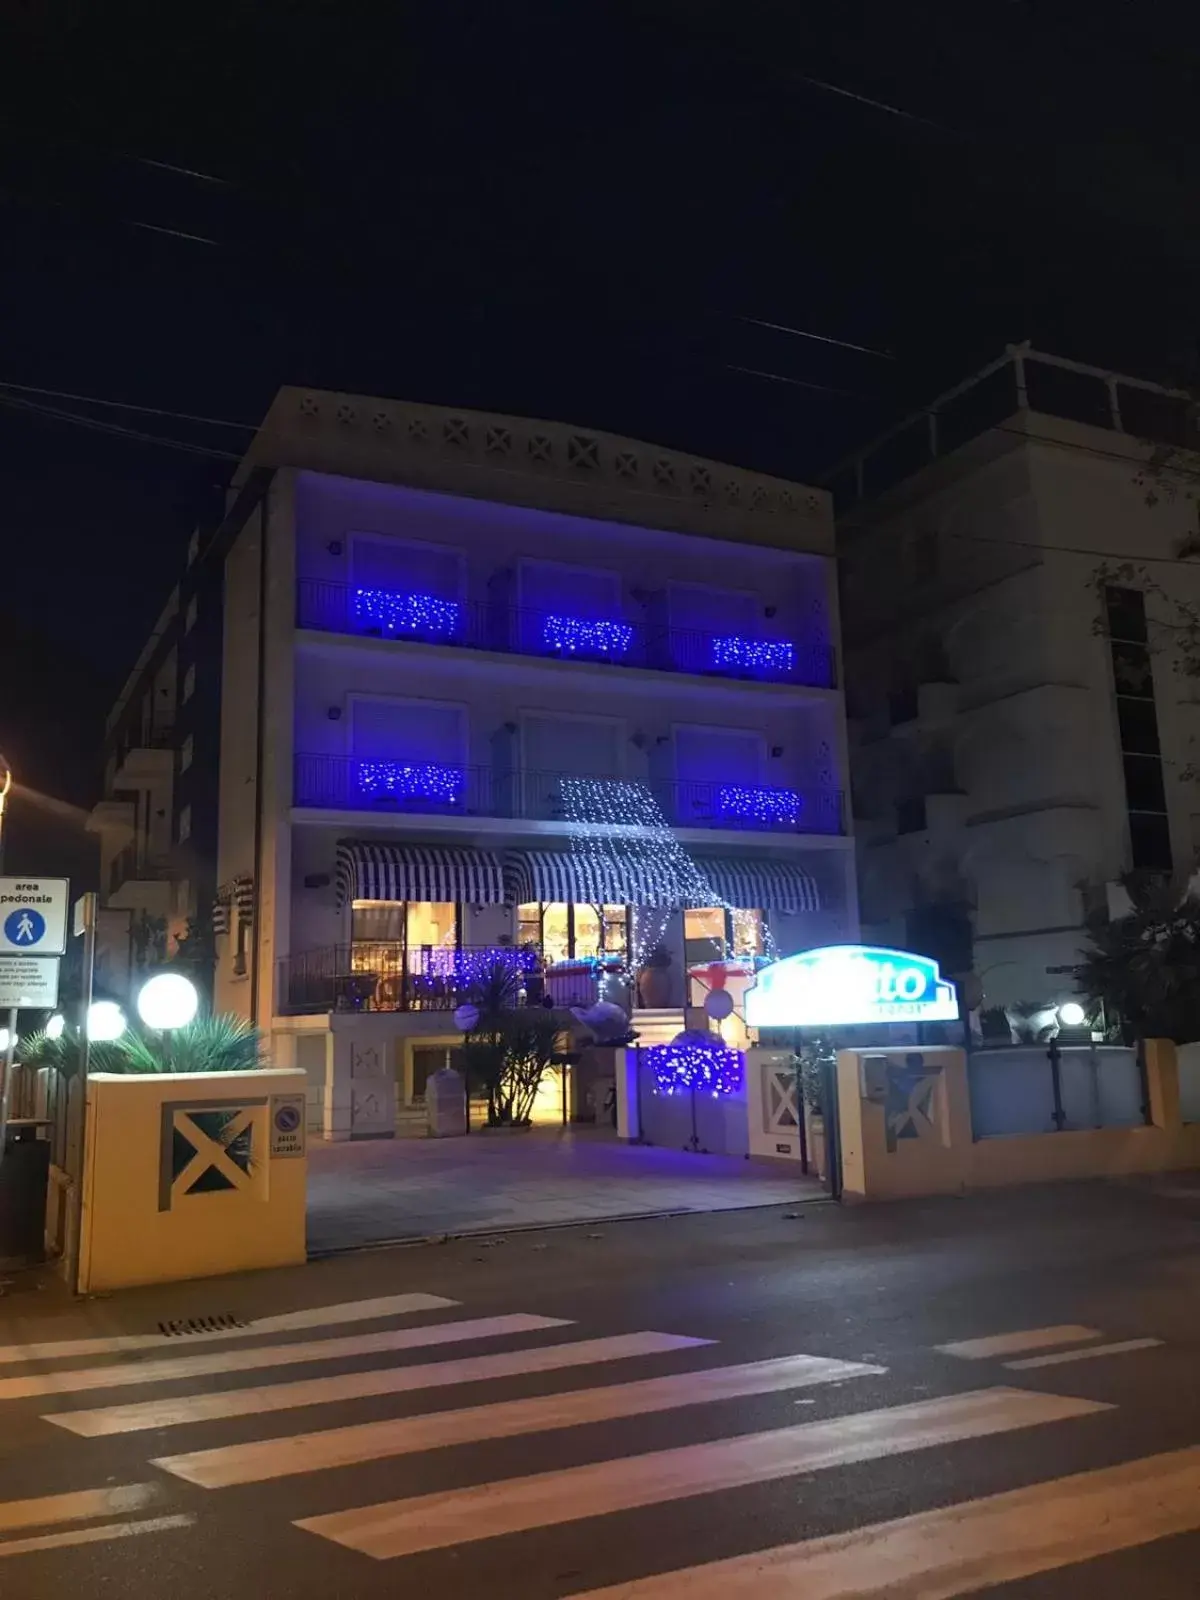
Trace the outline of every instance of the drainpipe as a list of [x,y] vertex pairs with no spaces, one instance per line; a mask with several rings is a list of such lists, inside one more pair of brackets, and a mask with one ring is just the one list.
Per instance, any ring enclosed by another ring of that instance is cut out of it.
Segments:
[[259,608],[257,650],[257,712],[255,766],[255,804],[253,849],[252,954],[250,981],[250,1006],[252,1023],[259,1025],[261,942],[263,805],[263,788],[265,733],[265,678],[267,647],[267,592],[270,480],[264,487],[259,504],[260,523]]

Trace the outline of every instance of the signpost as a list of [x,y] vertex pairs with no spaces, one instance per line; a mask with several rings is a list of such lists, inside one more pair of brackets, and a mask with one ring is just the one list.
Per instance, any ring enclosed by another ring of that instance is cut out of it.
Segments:
[[66,947],[69,880],[56,878],[0,877],[0,1010],[7,1010],[7,1044],[4,1055],[3,1081],[0,1085],[0,1162],[4,1157],[7,1140],[12,1078],[20,1009],[51,1009],[57,1004],[59,959]]
[[67,879],[38,879],[2,877],[0,881],[0,956],[13,955],[61,956],[66,948],[69,887]]
[[0,1009],[18,1010],[23,1009],[53,1010],[58,1001],[60,957],[34,957],[2,956],[0,960]]

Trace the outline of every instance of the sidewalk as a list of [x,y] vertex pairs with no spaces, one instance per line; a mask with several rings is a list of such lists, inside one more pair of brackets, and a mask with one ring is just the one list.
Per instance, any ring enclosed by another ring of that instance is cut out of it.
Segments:
[[309,1145],[308,1234],[310,1253],[322,1253],[384,1242],[496,1232],[662,1214],[723,1211],[820,1199],[824,1192],[815,1179],[802,1177],[799,1167],[620,1143],[603,1131],[548,1128],[515,1133],[479,1133],[453,1140],[400,1140]]

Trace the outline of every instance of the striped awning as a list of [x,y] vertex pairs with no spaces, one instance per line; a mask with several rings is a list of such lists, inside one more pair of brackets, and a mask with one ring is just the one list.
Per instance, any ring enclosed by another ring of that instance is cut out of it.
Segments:
[[674,904],[678,894],[668,873],[665,878],[661,864],[650,852],[636,851],[591,854],[585,851],[529,851],[510,851],[505,858],[505,868],[509,883],[509,898],[519,904],[535,902],[562,902],[604,904],[667,905]]
[[505,902],[505,880],[501,857],[496,854],[475,848],[344,840],[337,846],[337,894],[339,906],[351,900],[427,901],[445,903],[496,904]]
[[821,903],[818,887],[813,877],[798,864],[784,859],[701,857],[696,858],[696,868],[725,904],[742,909],[758,909],[791,912],[818,911]]

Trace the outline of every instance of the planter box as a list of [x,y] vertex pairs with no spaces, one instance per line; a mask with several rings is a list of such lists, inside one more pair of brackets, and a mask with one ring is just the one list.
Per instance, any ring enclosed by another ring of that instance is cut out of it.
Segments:
[[237,1073],[137,1075],[92,1074],[88,1080],[82,1228],[80,1244],[80,1288],[85,1293],[299,1263],[305,1261],[305,1073],[293,1070],[267,1069]]

